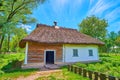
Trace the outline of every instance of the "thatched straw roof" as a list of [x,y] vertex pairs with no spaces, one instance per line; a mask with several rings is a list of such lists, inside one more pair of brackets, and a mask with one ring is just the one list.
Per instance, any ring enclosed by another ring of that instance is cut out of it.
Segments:
[[37,24],[36,29],[34,31],[33,30],[31,34],[27,36],[23,39],[22,39],[20,43],[20,47],[24,47],[26,42],[28,42],[26,41],[30,42],[28,41],[33,42],[43,43],[47,43],[51,44],[49,43],[60,44],[93,44],[97,45],[101,45],[105,44],[97,39],[93,38],[89,36],[79,32],[75,29],[71,29],[59,27],[50,26],[41,24]]

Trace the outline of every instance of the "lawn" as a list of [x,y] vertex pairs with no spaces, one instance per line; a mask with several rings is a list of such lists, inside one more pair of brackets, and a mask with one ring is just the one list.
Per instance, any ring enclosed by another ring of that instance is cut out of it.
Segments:
[[28,76],[35,73],[35,72],[39,70],[37,69],[17,69],[12,71],[6,72],[5,73],[0,75],[0,80],[12,80],[21,76],[27,77]]
[[74,64],[80,67],[87,68],[85,69],[90,70],[103,73],[107,75],[115,76],[116,77],[120,78],[120,55],[118,54],[101,54],[100,57],[101,62],[89,63],[90,64],[86,63],[88,64],[78,63]]
[[0,80],[6,80],[10,79],[10,80],[14,78],[16,78],[20,76],[27,76],[35,72],[36,71],[38,70],[36,69],[24,69],[26,70],[21,69],[21,65],[24,59],[24,54],[22,53],[17,53],[15,54],[0,54]]
[[62,70],[62,72],[57,72],[47,76],[42,76],[36,79],[37,80],[90,80],[87,78],[85,78],[77,74],[75,74],[71,72],[67,71],[67,67],[63,67]]
[[[22,53],[17,53],[15,54],[0,54],[0,80],[11,80],[15,79],[19,77],[23,77],[21,76],[25,77],[30,76],[32,73],[33,75],[38,71],[40,70],[36,69],[21,69],[20,65],[18,65],[18,63],[23,61],[24,59],[24,54]],[[61,70],[62,68],[62,72],[57,73],[53,73],[53,74],[46,76],[48,77],[43,76],[38,78],[37,80],[47,80],[45,79],[52,80],[57,80],[55,79],[59,80],[57,79],[62,80],[77,80],[75,79],[84,80],[89,80],[89,79],[81,77],[80,75],[75,74],[71,72],[69,72],[67,71],[67,67],[62,67]]]
[[[109,75],[113,75],[111,76],[119,77],[120,79],[120,55],[112,54],[104,54],[100,55],[100,58],[101,62],[91,63],[87,64],[89,63],[86,64],[80,63],[73,64],[78,66],[81,67],[86,68],[86,69],[94,71],[103,73]],[[30,75],[33,74],[39,70],[35,69],[27,69],[23,70],[19,68],[11,69],[13,67],[12,64],[13,63],[17,60],[18,61],[24,59],[22,58],[23,59],[20,58],[21,54],[19,54],[16,56],[15,57],[16,53],[15,55],[10,55],[4,56],[6,55],[0,55],[0,59],[4,60],[2,61],[7,63],[3,64],[1,60],[1,63],[0,64],[2,64],[2,66],[0,65],[1,68],[0,68],[2,72],[1,72],[0,76],[0,80],[9,80],[7,79],[11,80],[14,79],[18,77],[24,76],[25,77]],[[80,74],[75,74],[71,72],[67,71],[67,67],[62,67],[61,69],[62,71],[57,73],[53,73],[47,76],[41,76],[35,80],[90,80],[87,78],[85,78],[79,75]],[[15,58],[12,58],[13,57]]]

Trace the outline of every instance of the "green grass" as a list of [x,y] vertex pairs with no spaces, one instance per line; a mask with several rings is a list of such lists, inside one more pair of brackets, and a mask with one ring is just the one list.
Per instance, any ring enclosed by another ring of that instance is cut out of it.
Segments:
[[109,75],[113,76],[118,77],[120,78],[120,54],[100,54],[100,58],[101,62],[89,63],[90,64],[76,63],[75,65],[80,67],[85,68],[88,70],[99,72]]
[[87,78],[85,78],[77,74],[75,74],[66,70],[68,69],[66,67],[62,67],[62,72],[57,72],[47,76],[43,76],[36,79],[37,80],[90,80]]
[[21,65],[23,60],[24,60],[24,54],[22,53],[16,53],[14,54],[0,54],[0,80],[13,80],[15,78],[22,76],[27,76],[35,72],[37,69],[21,69]]
[[23,76],[25,77],[30,75],[31,74],[35,73],[38,69],[15,69],[17,70],[10,71],[0,75],[0,80],[9,80],[7,79],[13,80],[13,79],[18,77]]
[[[117,77],[120,77],[120,54],[100,54],[100,58],[101,62],[93,63],[85,64],[81,63],[77,63],[74,65],[85,68],[89,70],[100,72],[105,74],[110,75]],[[90,80],[87,78],[85,78],[79,75],[80,74],[75,74],[71,72],[67,71],[67,67],[65,66],[61,68],[62,70],[62,72],[54,73],[47,76],[43,76],[36,79],[37,80]],[[31,74],[35,73],[38,70],[36,69],[24,69],[26,70],[20,69],[16,69],[12,70],[8,70],[4,71],[3,69],[4,73],[2,74],[0,74],[0,80],[12,80],[18,77],[23,76],[25,77],[30,75]],[[17,54],[5,55],[1,54],[0,56],[0,60],[3,60],[1,61],[0,62],[0,69],[1,71],[4,66],[4,69],[8,69],[12,67],[10,65],[12,64],[8,65],[8,64],[16,60],[23,60],[24,57],[23,54]]]

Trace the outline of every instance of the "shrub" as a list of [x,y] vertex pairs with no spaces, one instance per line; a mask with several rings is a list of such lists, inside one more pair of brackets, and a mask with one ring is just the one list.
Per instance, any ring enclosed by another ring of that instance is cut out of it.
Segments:
[[[16,53],[16,54],[0,54],[0,70],[6,71],[6,70],[11,70],[15,66],[16,68],[20,68],[21,64],[24,58],[24,54],[23,53]],[[19,64],[19,65],[18,65]],[[19,66],[19,67],[18,67]]]
[[4,71],[0,70],[0,75],[5,73],[4,72]]
[[7,64],[9,65],[4,66],[2,69],[3,71],[8,72],[16,69],[21,68],[23,61],[20,61],[16,60],[14,61],[13,61],[9,63]]
[[87,65],[82,63],[77,63],[74,65],[85,68]]

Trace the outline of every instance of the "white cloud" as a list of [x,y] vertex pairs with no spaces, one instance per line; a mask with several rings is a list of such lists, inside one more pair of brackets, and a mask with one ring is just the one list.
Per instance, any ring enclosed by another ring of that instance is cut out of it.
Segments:
[[89,2],[89,9],[91,7],[96,0],[89,0],[90,4]]
[[120,16],[120,7],[117,8],[113,10],[104,17],[110,22],[114,21],[116,19],[120,18],[119,14]]
[[23,24],[21,24],[20,27],[22,27],[22,28],[27,30],[28,31],[32,31],[31,28],[31,26]]
[[[104,0],[98,0],[95,5],[91,8],[90,9],[88,12],[88,15],[94,15],[92,14],[97,15],[101,15],[105,10],[110,8],[111,7],[115,5],[113,2],[114,1],[110,1],[108,2],[107,0],[107,2]],[[94,3],[93,2],[93,0],[90,0],[90,4]]]
[[65,5],[67,4],[68,0],[53,0],[55,1],[50,0],[53,2],[50,2],[52,7],[53,11],[56,13],[60,12],[63,8],[64,10]]

